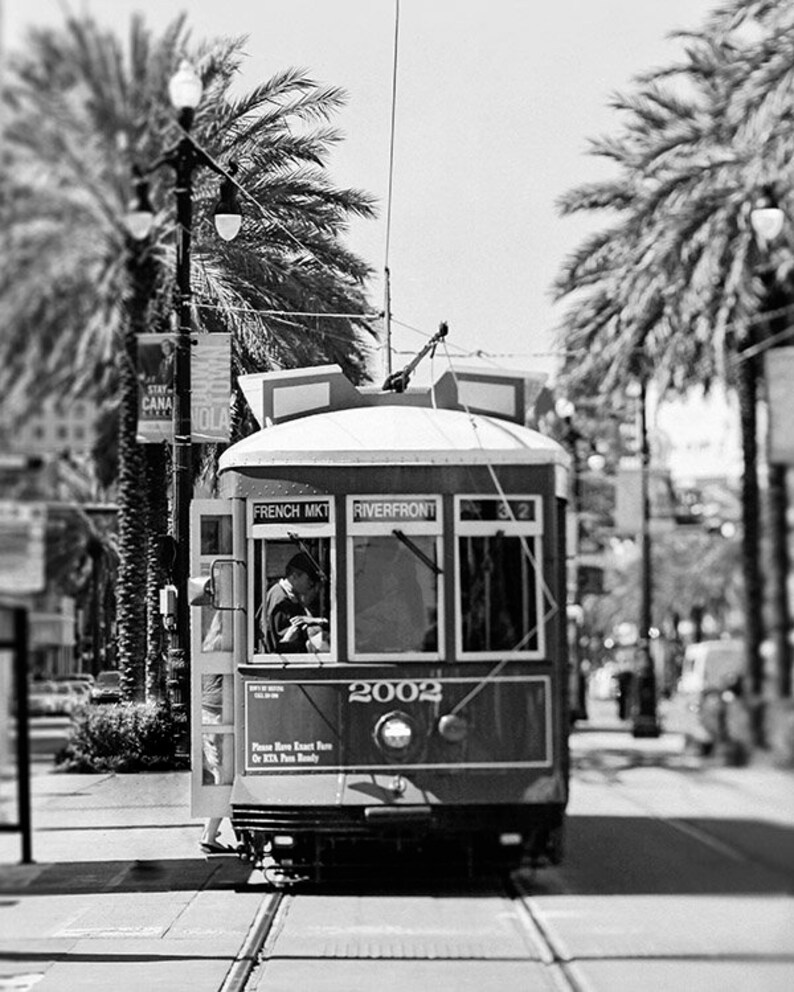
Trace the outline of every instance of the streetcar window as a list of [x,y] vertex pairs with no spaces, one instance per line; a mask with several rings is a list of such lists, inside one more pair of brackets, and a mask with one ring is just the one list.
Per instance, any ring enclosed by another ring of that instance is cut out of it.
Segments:
[[439,496],[394,495],[349,496],[347,502],[348,563],[348,636],[350,656],[363,660],[437,658],[442,650],[440,614],[441,537],[442,533],[441,502]]
[[201,653],[228,652],[233,651],[233,635],[232,612],[219,610],[210,605],[201,606]]
[[[412,538],[413,549],[407,548],[393,535],[353,538],[354,651],[358,654],[377,653],[421,653],[438,651],[437,607],[437,572],[426,563],[436,564],[436,538],[419,534]],[[423,557],[416,556],[417,549]]]
[[541,521],[540,504],[537,497],[510,497],[509,502],[495,498],[456,497],[457,561],[457,638],[461,656],[484,658],[512,655],[538,657],[543,649],[541,554]]
[[232,518],[228,515],[208,515],[201,516],[200,531],[200,554],[216,556],[221,555],[232,555]]
[[[331,538],[294,537],[254,540],[254,623],[255,651],[259,654],[313,654],[330,651],[331,629]],[[311,624],[311,618],[317,618],[317,624]],[[291,618],[301,618],[293,624]]]
[[212,673],[201,675],[202,785],[229,785],[233,779],[234,759],[233,747],[234,739],[232,729],[233,715],[232,676],[228,674]]

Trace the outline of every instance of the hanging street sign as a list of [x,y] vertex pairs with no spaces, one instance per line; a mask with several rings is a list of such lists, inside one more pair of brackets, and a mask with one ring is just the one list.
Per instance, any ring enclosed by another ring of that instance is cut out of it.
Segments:
[[[191,336],[191,413],[192,438],[195,443],[228,442],[230,425],[231,338],[227,333],[214,333]],[[173,437],[172,404],[174,385],[174,365],[175,339],[172,334],[138,334],[138,375],[140,385],[138,411],[138,442],[143,443],[171,442]]]
[[765,353],[765,374],[768,392],[769,410],[769,447],[768,456],[771,464],[794,465],[794,435],[791,430],[791,425],[794,420],[794,392],[791,387],[794,382],[794,347],[774,347]]
[[2,499],[0,503],[0,593],[11,597],[41,592],[45,589],[45,536],[47,509],[42,503],[24,503]]

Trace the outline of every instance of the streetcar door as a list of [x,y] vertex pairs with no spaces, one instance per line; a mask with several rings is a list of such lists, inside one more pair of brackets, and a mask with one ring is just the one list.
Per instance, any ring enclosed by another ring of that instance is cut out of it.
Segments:
[[243,500],[199,499],[191,503],[191,576],[211,576],[216,589],[212,600],[191,607],[191,811],[194,816],[227,816],[230,812],[230,794],[235,771],[234,704],[234,675],[238,653],[244,652],[246,575],[242,560],[245,538]]

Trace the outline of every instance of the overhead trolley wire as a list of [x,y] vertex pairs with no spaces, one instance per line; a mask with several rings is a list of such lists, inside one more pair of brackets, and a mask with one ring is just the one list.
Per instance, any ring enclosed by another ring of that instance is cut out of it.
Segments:
[[392,371],[390,258],[390,244],[393,195],[394,161],[396,121],[397,82],[400,0],[395,0],[392,85],[390,121],[389,159],[387,191],[384,266],[384,327],[385,349],[385,374],[388,379]]

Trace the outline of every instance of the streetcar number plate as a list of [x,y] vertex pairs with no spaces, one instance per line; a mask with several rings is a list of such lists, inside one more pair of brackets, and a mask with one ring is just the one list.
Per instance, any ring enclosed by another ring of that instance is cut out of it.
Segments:
[[381,681],[373,682],[354,682],[349,685],[349,702],[370,703],[389,703],[395,701],[406,703],[418,701],[429,702],[440,702],[442,698],[442,686],[440,681],[434,680],[405,681],[394,682]]

